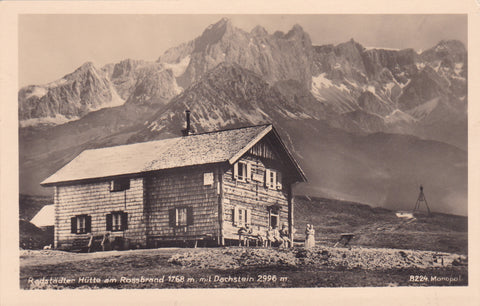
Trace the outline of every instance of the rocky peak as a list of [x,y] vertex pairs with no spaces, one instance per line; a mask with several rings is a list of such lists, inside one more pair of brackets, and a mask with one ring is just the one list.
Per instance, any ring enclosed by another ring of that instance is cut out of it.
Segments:
[[306,33],[303,29],[299,24],[295,24],[289,31],[286,35],[286,38],[290,38],[296,36],[302,36],[306,34]]
[[463,43],[457,40],[442,40],[435,46],[421,53],[420,57],[424,60],[430,62],[438,60],[440,61],[448,59],[454,62],[462,62],[466,61],[467,55],[467,51]]
[[194,52],[204,51],[208,45],[214,44],[220,41],[225,36],[239,30],[233,26],[230,20],[226,18],[222,18],[220,21],[207,27],[202,34],[202,35],[195,40],[195,47]]
[[87,74],[90,73],[98,73],[97,69],[96,68],[93,63],[94,62],[87,62],[83,64],[73,72],[64,76],[64,79],[71,80],[72,80]]
[[118,77],[130,75],[138,66],[144,63],[144,61],[140,60],[126,59],[114,65],[113,71],[111,77],[112,78],[118,78]]
[[336,46],[337,50],[338,50],[341,52],[353,54],[354,53],[359,53],[363,52],[365,48],[359,43],[357,42],[352,38],[350,40],[344,43],[341,43]]
[[263,27],[259,25],[258,25],[254,27],[251,32],[252,35],[259,37],[267,36],[268,34],[267,30]]

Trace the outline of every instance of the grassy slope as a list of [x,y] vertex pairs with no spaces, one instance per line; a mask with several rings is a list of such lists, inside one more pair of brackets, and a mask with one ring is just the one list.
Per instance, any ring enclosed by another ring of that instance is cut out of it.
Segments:
[[30,195],[20,194],[19,197],[19,215],[20,219],[26,220],[30,220],[40,211],[42,207],[46,205],[53,204],[53,197],[47,196],[34,196]]
[[382,208],[373,208],[364,204],[319,198],[296,197],[295,204],[296,239],[305,239],[304,230],[307,223],[314,225],[316,232],[316,241],[328,245],[333,245],[339,238],[341,233],[355,233],[355,237],[350,244],[365,246],[440,251],[467,254],[468,250],[468,236],[467,229],[468,221],[467,217],[435,213],[430,217],[417,217],[416,222],[406,223],[404,219],[397,218],[394,211]]

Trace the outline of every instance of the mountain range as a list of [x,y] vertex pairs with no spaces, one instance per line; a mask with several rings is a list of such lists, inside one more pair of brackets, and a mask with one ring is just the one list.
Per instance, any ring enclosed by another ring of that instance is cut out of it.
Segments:
[[204,30],[201,36],[167,50],[154,62],[128,59],[97,68],[90,61],[62,78],[49,84],[27,86],[19,90],[20,148],[20,192],[28,194],[48,194],[52,191],[40,187],[39,182],[57,170],[85,149],[178,136],[184,125],[184,110],[190,109],[195,130],[199,132],[269,122],[273,123],[310,178],[309,183],[297,187],[296,192],[362,202],[395,209],[413,208],[418,192],[418,184],[423,184],[434,210],[460,214],[467,214],[467,50],[461,42],[445,40],[420,54],[412,49],[396,50],[365,47],[353,40],[337,45],[313,45],[308,34],[298,24],[286,33],[278,31],[270,35],[261,25],[248,32],[234,27],[228,19],[223,19]]

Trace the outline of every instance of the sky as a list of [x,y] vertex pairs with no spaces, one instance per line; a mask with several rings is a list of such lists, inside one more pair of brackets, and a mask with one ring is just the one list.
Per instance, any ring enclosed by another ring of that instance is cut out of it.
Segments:
[[295,24],[300,24],[310,36],[313,44],[336,44],[353,39],[366,47],[405,48],[413,48],[418,51],[430,48],[443,39],[458,39],[467,46],[467,15],[364,15],[360,14],[350,15],[202,15],[80,15],[41,14],[43,15],[20,15],[18,25],[19,33],[19,83],[20,87],[32,84],[44,84],[56,80],[73,71],[87,61],[91,61],[98,67],[128,58],[148,60],[155,60],[167,49],[198,37],[208,25],[215,23],[224,17],[229,18],[234,26],[249,31],[257,25],[263,26],[270,34],[278,30],[286,32]]

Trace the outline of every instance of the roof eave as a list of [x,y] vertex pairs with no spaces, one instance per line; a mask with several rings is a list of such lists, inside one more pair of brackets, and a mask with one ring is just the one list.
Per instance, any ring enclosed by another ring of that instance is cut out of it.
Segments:
[[196,167],[207,167],[225,163],[228,161],[221,161],[217,162],[192,165],[178,167],[150,170],[121,174],[104,176],[98,177],[84,178],[69,180],[60,181],[46,182],[48,179],[39,184],[43,187],[51,187],[61,185],[69,185],[73,183],[80,183],[96,181],[101,180],[106,180],[118,178],[129,177],[133,177],[135,178],[144,176],[149,175],[153,173],[164,171],[170,171],[176,169],[180,169]]
[[275,128],[272,125],[272,129],[275,136],[278,140],[282,147],[286,153],[290,161],[294,166],[299,175],[300,181],[301,182],[308,182],[308,180],[304,172],[296,160],[290,152],[286,146],[283,142]]
[[262,131],[243,148],[229,159],[228,162],[232,165],[237,161],[249,150],[259,141],[273,129],[273,126],[270,124],[268,124],[263,131]]

